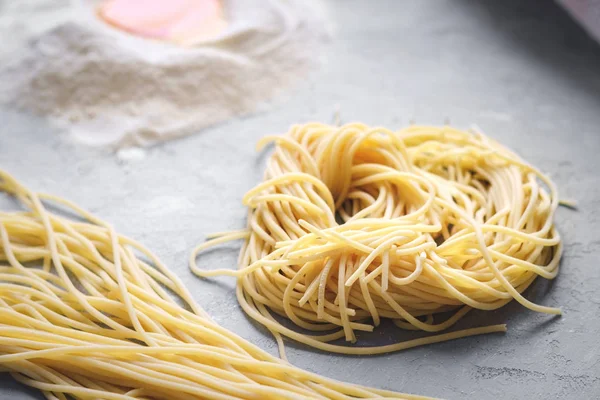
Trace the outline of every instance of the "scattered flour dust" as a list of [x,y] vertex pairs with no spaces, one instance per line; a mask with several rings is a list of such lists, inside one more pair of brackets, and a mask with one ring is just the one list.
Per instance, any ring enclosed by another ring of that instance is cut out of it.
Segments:
[[204,127],[253,110],[302,77],[320,60],[320,49],[329,36],[329,28],[318,0],[224,0],[223,7],[229,26],[216,36],[194,47],[186,48],[132,36],[108,26],[94,15],[98,1],[84,0],[21,0],[1,2],[0,35],[13,37],[15,43],[22,43],[0,53],[0,104],[49,117],[67,131],[70,137],[85,144],[117,148],[148,145],[197,132]]
[[143,160],[146,156],[145,150],[139,147],[126,147],[119,149],[116,153],[117,158],[121,163],[126,164],[137,162]]

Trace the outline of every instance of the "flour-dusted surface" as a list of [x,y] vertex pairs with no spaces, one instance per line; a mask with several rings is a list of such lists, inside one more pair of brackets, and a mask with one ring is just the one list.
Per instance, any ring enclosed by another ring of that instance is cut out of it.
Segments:
[[[0,112],[0,165],[33,188],[60,194],[85,206],[155,251],[181,277],[197,299],[219,323],[275,354],[275,343],[266,331],[249,322],[237,305],[231,277],[202,282],[190,273],[186,264],[190,249],[208,233],[243,227],[246,213],[241,201],[244,192],[262,179],[265,159],[254,152],[255,143],[262,135],[285,132],[291,123],[315,120],[331,122],[338,104],[343,121],[356,120],[393,127],[404,125],[413,118],[420,123],[442,123],[447,116],[454,125],[467,127],[473,122],[552,176],[564,197],[577,199],[579,211],[560,209],[556,221],[567,246],[560,274],[551,285],[540,280],[524,295],[544,305],[562,306],[564,315],[558,319],[532,312],[514,303],[494,313],[473,312],[457,328],[507,322],[509,333],[460,340],[378,357],[349,357],[325,354],[289,343],[288,356],[295,365],[332,377],[375,386],[456,400],[526,400],[600,399],[600,290],[600,156],[600,48],[553,2],[512,0],[479,2],[463,0],[397,1],[330,0],[332,18],[339,29],[328,53],[329,62],[287,102],[274,106],[271,112],[233,121],[201,133],[146,150],[145,155],[123,154],[119,157],[68,144],[56,138],[55,131],[40,119],[10,111]],[[234,267],[240,245],[234,243],[206,254],[199,263],[207,268]],[[0,375],[0,400],[42,399],[40,394],[14,383],[10,377]],[[362,339],[365,343],[384,343],[411,336],[389,325]]]
[[[115,147],[147,145],[190,134],[215,123],[253,111],[307,74],[318,63],[323,43],[329,34],[322,8],[316,2],[297,0],[225,0],[224,10],[230,25],[220,34],[197,46],[184,48],[169,44],[138,38],[110,27],[94,16],[96,1],[70,1],[46,0],[37,5],[7,6],[0,20],[0,31],[9,36],[13,30],[18,31],[23,47],[5,55],[0,73],[0,101],[8,106],[49,117],[69,137],[84,144]],[[47,27],[50,18],[53,27],[42,31],[28,27],[40,19]],[[53,3],[63,14],[51,11]]]

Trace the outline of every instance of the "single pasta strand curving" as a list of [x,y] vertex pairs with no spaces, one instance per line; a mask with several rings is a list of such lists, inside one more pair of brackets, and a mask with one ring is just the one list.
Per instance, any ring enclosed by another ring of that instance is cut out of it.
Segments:
[[[449,127],[411,126],[398,132],[357,123],[340,127],[311,123],[293,126],[286,135],[265,137],[259,144],[259,149],[269,142],[275,142],[274,152],[268,160],[263,182],[243,196],[243,203],[248,206],[247,230],[224,234],[195,248],[189,261],[193,272],[202,277],[228,275],[238,277],[237,298],[246,313],[271,331],[277,339],[283,356],[282,336],[327,351],[349,354],[377,354],[476,334],[504,331],[503,325],[462,330],[384,346],[368,347],[335,345],[329,342],[342,338],[350,342],[356,342],[356,331],[372,331],[384,317],[391,319],[401,328],[435,333],[448,329],[472,309],[493,310],[503,306],[514,299],[531,310],[560,315],[559,309],[535,304],[520,295],[539,276],[551,280],[557,275],[562,248],[560,238],[553,224],[553,217],[558,204],[557,190],[551,180],[506,148],[479,132],[467,132]],[[239,257],[239,269],[202,270],[195,264],[197,254],[208,247],[234,239],[246,240]],[[303,329],[312,330],[316,334],[302,334],[286,327],[273,317],[273,313],[287,318]],[[453,311],[452,316],[440,322],[439,313]]]

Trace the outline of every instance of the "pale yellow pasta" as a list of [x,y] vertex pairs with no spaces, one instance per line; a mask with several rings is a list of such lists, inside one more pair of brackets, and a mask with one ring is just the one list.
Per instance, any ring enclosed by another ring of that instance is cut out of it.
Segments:
[[[539,276],[551,280],[557,275],[562,246],[552,220],[559,201],[555,185],[544,175],[506,148],[479,132],[458,130],[450,127],[411,126],[398,132],[357,123],[340,127],[312,123],[294,126],[285,135],[267,137],[259,143],[259,148],[272,141],[275,145],[262,182],[244,196],[243,203],[248,206],[248,228],[201,244],[191,253],[190,266],[197,275],[207,277],[223,274],[238,277],[237,299],[248,315],[268,328],[276,337],[283,355],[282,336],[327,351],[350,354],[376,354],[480,333],[504,331],[503,325],[457,331],[379,347],[340,346],[328,342],[342,338],[355,343],[357,331],[372,331],[384,317],[391,319],[401,328],[437,332],[450,328],[471,309],[494,310],[514,300],[535,311],[559,315],[560,309],[534,304],[520,294]],[[233,239],[245,239],[239,260],[239,269],[203,270],[195,264],[196,255],[208,247]],[[302,329],[316,331],[313,335],[302,334],[281,324],[272,313],[288,318]],[[439,314],[444,312],[453,312],[445,320]]]
[[[155,399],[283,399],[424,398],[338,382],[294,367],[219,326],[197,305],[184,285],[145,247],[131,239],[117,234],[111,226],[69,202],[60,198],[31,191],[0,169],[0,190],[16,197],[27,211],[0,212],[0,372],[9,373],[18,381],[42,391],[47,399],[108,399],[112,400]],[[70,213],[50,213],[47,208],[49,203]]]

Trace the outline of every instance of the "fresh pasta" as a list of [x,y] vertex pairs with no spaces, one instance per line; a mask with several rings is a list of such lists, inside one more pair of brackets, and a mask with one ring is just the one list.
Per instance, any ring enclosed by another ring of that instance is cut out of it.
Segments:
[[[247,229],[217,236],[193,250],[190,261],[192,271],[202,277],[228,275],[237,277],[237,298],[246,313],[274,333],[283,355],[283,336],[326,351],[350,354],[375,354],[482,333],[505,331],[505,325],[499,325],[444,333],[472,309],[493,310],[515,300],[531,310],[558,315],[561,310],[532,303],[521,294],[539,276],[551,280],[558,274],[562,245],[552,220],[558,203],[557,189],[550,179],[506,148],[478,131],[463,131],[449,127],[411,126],[398,132],[357,123],[340,127],[311,123],[293,126],[285,135],[266,137],[259,142],[259,149],[272,141],[276,147],[268,160],[263,182],[246,193],[242,201],[248,208]],[[356,331],[372,331],[384,317],[390,319],[399,327],[439,334],[411,341],[376,347],[345,346],[329,343],[339,339],[356,342]],[[197,254],[208,247],[234,239],[245,240],[239,259],[239,269],[202,270],[195,263]],[[316,333],[304,334],[283,325],[273,314],[287,318],[300,328]]]
[[294,367],[216,324],[194,300],[182,283],[156,256],[138,242],[119,234],[108,224],[68,201],[51,195],[32,192],[4,171],[0,171],[0,190],[14,196],[26,210],[15,212],[0,212],[0,372],[8,372],[18,381],[42,391],[48,400],[80,399],[143,400],[246,399],[326,399],[386,398],[420,399],[424,398],[338,382]]

